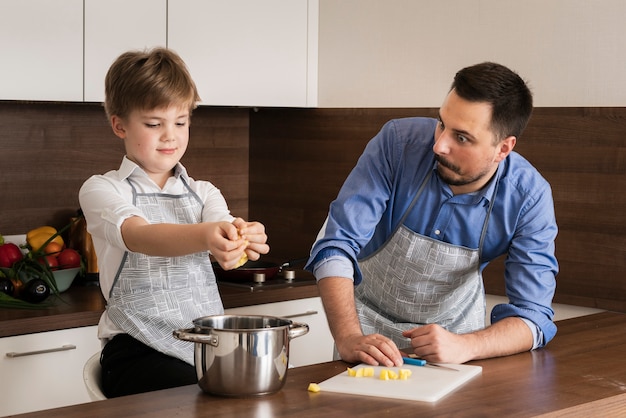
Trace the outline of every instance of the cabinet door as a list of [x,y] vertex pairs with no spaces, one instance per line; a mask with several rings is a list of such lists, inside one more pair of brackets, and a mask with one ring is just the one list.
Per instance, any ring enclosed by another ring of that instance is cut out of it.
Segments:
[[0,99],[9,100],[78,101],[83,101],[83,0],[0,0],[0,50],[2,65],[0,69]]
[[104,98],[104,81],[106,73],[112,63],[120,54],[129,50],[141,50],[157,46],[166,46],[167,38],[167,19],[166,0],[86,0],[85,8],[85,102],[102,102]]
[[333,357],[334,342],[328,326],[321,298],[311,298],[228,309],[226,310],[226,314],[251,315],[268,315],[291,319],[295,322],[306,323],[309,327],[309,331],[306,335],[292,339],[290,343],[289,354],[289,364],[295,367],[331,361]]
[[102,348],[97,335],[97,326],[86,327],[0,338],[0,416],[22,413],[82,403],[91,402],[83,381],[83,366],[90,357]]
[[307,32],[308,0],[168,0],[168,46],[179,53],[186,62],[197,85],[203,104],[210,105],[272,106],[307,106]]

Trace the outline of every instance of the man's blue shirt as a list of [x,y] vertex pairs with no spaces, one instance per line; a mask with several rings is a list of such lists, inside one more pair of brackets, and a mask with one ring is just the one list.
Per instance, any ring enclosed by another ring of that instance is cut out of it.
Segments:
[[[404,224],[415,232],[438,240],[472,249],[478,249],[483,224],[498,181],[498,185],[481,254],[481,271],[492,260],[506,253],[504,285],[510,303],[496,306],[491,313],[491,322],[512,316],[527,319],[536,325],[543,337],[537,346],[544,346],[556,333],[551,305],[556,285],[555,278],[558,271],[558,264],[554,254],[554,242],[557,232],[552,193],[549,184],[530,163],[515,151],[499,164],[496,176],[482,189],[474,193],[453,195],[448,185],[434,171]],[[344,277],[347,270],[353,271],[355,284],[361,282],[361,274],[357,261],[371,254],[384,244],[394,231],[429,172],[436,169],[433,151],[434,133],[437,121],[429,118],[405,118],[389,121],[369,143],[342,187],[336,200],[331,203],[328,218],[312,251],[308,269],[324,264],[325,278],[330,275]],[[352,269],[346,268],[345,256],[352,265]]]

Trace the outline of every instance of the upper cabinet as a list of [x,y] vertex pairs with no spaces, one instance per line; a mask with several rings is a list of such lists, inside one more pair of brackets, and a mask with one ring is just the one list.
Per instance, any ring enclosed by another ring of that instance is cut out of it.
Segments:
[[280,106],[303,107],[317,105],[317,30],[318,0],[54,0],[0,0],[0,51],[4,64],[0,70],[0,100],[29,100],[102,102],[104,98],[104,77],[114,59],[126,50],[165,46],[178,52],[187,64],[198,87],[203,104],[221,106]]
[[104,102],[104,78],[112,62],[122,53],[128,50],[142,50],[148,48],[167,45],[167,0],[84,0],[84,20],[85,24],[84,41],[85,46],[84,59],[84,100],[88,102]]
[[[599,9],[594,2],[553,0],[548,8],[539,0],[528,2],[488,2],[492,7],[476,7],[474,3],[460,0],[426,2],[363,0],[0,0],[0,100],[103,101],[104,76],[114,58],[124,51],[160,45],[170,47],[182,56],[199,88],[202,104],[220,106],[343,107],[439,107],[457,70],[465,66],[488,60],[503,63],[521,74],[532,86],[535,106],[623,106],[626,102],[626,91],[620,83],[626,63],[626,49],[622,46],[626,30],[622,24],[626,3],[621,0],[606,0]],[[462,33],[440,30],[450,21],[482,22],[476,25],[464,25]]]
[[315,106],[317,98],[316,86],[317,78],[317,1],[299,0],[170,0],[168,7],[168,47],[179,53],[186,62],[196,82],[203,105],[256,106],[287,106],[294,107]]
[[2,65],[0,69],[0,99],[11,100],[83,101],[83,0],[0,0],[0,54],[2,58]]

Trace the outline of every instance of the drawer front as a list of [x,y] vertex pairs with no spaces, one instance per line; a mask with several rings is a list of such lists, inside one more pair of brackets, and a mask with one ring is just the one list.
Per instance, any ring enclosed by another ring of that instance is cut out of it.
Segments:
[[93,326],[0,338],[0,391],[2,398],[0,405],[0,416],[22,413],[88,402],[90,400],[83,382],[82,371],[86,360],[101,348],[100,342],[97,337],[97,326]]

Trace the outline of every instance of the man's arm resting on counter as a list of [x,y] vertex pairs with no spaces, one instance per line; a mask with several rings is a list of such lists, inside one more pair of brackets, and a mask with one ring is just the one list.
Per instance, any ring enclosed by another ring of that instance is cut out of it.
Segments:
[[[466,334],[454,334],[437,325],[432,324],[418,327],[403,333],[404,337],[411,338],[411,344],[414,348],[414,353],[431,362],[462,363],[472,360],[503,356],[530,350],[533,346],[533,335],[529,327],[522,319],[515,317],[505,318],[482,330]],[[389,367],[402,365],[401,354],[395,344],[389,339],[379,334],[363,335],[357,315],[354,299],[354,285],[351,279],[339,277],[327,277],[318,281],[318,286],[331,331],[341,358],[348,362],[362,362],[374,365],[384,365]]]
[[373,365],[384,365],[389,367],[402,365],[401,353],[396,346],[390,339],[379,334],[363,335],[357,315],[354,294],[354,284],[351,279],[339,277],[327,277],[317,281],[320,294],[328,320],[329,326],[341,358],[348,362],[362,362]]
[[533,335],[529,327],[522,319],[515,317],[507,317],[484,329],[466,334],[454,334],[437,325],[431,324],[412,329],[403,333],[405,337],[411,338],[411,343],[415,354],[430,362],[455,363],[463,363],[468,361],[510,355],[530,350],[533,346]]

